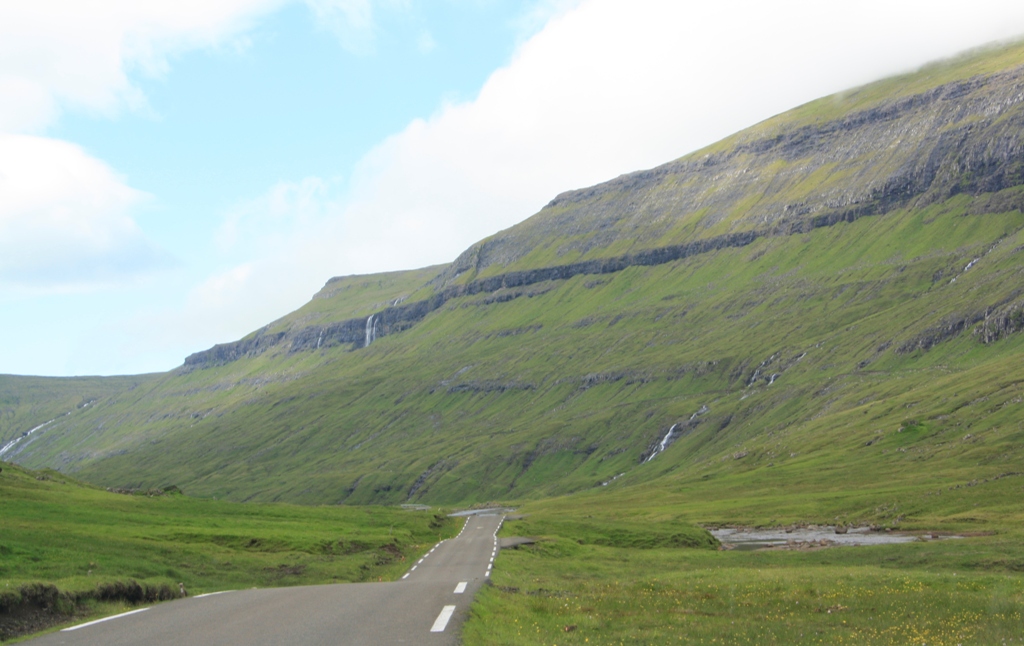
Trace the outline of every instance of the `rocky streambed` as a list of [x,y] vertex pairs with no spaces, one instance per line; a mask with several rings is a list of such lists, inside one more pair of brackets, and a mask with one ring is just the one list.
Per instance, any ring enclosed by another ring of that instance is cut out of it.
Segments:
[[731,527],[708,530],[722,543],[722,549],[750,550],[769,549],[811,550],[833,547],[905,543],[923,540],[956,539],[963,536],[930,532],[916,532],[880,531],[868,526],[858,527],[847,527],[823,525],[811,525],[799,527],[762,528],[741,528]]

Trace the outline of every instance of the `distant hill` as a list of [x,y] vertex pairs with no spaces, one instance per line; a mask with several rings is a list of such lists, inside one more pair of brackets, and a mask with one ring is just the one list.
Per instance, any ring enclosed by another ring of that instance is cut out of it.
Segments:
[[[245,500],[334,503],[465,502],[532,497],[654,480],[671,473],[676,480],[741,479],[767,470],[780,488],[790,479],[836,483],[963,482],[1023,473],[1024,367],[1024,232],[1024,44],[980,52],[813,102],[666,165],[558,196],[537,215],[470,248],[447,267],[332,279],[308,305],[242,339],[194,354],[177,370],[115,389],[46,428],[5,456],[31,467],[52,467],[110,487],[179,486],[191,494]],[[3,442],[48,419],[49,412],[0,427]],[[0,381],[0,399],[21,385]]]

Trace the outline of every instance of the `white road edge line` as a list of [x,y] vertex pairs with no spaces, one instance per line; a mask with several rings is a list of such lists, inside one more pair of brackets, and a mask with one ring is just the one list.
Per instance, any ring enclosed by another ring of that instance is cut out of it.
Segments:
[[410,573],[406,573],[402,578],[403,580],[407,578],[408,578],[409,574]]
[[217,595],[233,592],[233,590],[223,590],[225,591],[220,591],[201,594],[193,597],[195,599],[207,597]]
[[456,607],[455,605],[445,605],[430,630],[430,632],[443,632],[445,629]]
[[62,629],[61,632],[69,632],[115,619],[142,612],[148,610],[148,607],[139,609],[104,618]]
[[459,582],[454,591],[455,594],[461,594],[465,592],[468,582],[462,581],[464,582]]

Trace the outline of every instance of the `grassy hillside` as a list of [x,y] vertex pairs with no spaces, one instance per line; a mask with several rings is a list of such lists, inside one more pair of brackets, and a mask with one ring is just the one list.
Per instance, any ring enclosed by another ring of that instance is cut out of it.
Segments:
[[[1019,469],[1017,407],[1021,337],[1014,334],[985,345],[969,330],[929,348],[909,350],[952,314],[971,314],[1013,297],[1018,284],[1021,213],[967,215],[970,205],[961,199],[932,209],[871,219],[652,268],[634,268],[596,280],[587,276],[531,288],[536,292],[502,303],[488,296],[457,299],[416,327],[357,351],[343,349],[246,359],[218,367],[166,376],[160,381],[74,414],[62,433],[49,432],[34,444],[26,464],[42,466],[62,457],[84,477],[121,486],[180,485],[199,495],[262,500],[287,499],[306,502],[438,500],[448,502],[521,497],[587,489],[623,472],[622,482],[651,479],[672,470],[726,475],[773,469],[776,474],[811,460],[840,470],[865,468],[899,477],[936,469],[987,475]],[[640,461],[675,423],[679,438],[658,458],[641,466]],[[73,453],[87,428],[91,450],[105,459]],[[980,452],[987,456],[980,465],[963,457]],[[965,273],[962,268],[976,257],[984,257]]]

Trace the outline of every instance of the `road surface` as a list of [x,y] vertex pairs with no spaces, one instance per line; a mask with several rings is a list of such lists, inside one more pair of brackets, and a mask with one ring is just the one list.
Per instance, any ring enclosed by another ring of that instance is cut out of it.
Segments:
[[496,514],[469,516],[459,536],[439,543],[397,582],[363,583],[241,590],[197,596],[137,609],[130,613],[72,627],[25,642],[33,646],[72,645],[136,646],[141,645],[195,645],[199,646],[362,645],[406,644],[443,645],[458,644],[461,624],[465,620],[472,597],[488,577],[499,546],[496,537],[503,516]]

